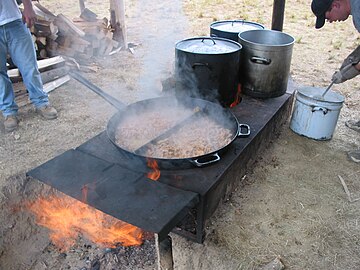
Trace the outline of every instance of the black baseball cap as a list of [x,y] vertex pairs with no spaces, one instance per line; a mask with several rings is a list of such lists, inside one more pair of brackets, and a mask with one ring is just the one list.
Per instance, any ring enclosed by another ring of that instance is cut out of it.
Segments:
[[311,6],[312,11],[316,16],[317,17],[315,27],[317,29],[322,28],[325,23],[325,14],[329,9],[333,1],[334,0],[313,0]]

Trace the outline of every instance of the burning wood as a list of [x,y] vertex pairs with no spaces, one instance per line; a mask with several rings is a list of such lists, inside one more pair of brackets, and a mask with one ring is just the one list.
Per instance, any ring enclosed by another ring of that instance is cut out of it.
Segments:
[[37,224],[45,227],[50,230],[50,240],[61,250],[67,250],[74,245],[78,236],[82,235],[98,245],[105,247],[114,248],[119,245],[126,246],[134,246],[141,245],[143,241],[143,231],[136,227],[116,219],[72,198],[64,196],[62,197],[52,196],[45,198],[39,198],[32,202],[27,203],[26,207],[35,215]]
[[231,105],[230,103],[230,108],[232,108],[239,104],[241,101],[241,84],[238,84],[237,92],[235,98],[234,102]]
[[147,161],[147,166],[153,170],[147,173],[147,177],[152,180],[157,181],[160,177],[161,174],[157,163],[156,160],[148,158]]

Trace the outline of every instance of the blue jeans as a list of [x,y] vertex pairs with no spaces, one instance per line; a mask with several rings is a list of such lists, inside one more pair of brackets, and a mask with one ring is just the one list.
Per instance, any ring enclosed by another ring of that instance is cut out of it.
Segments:
[[22,21],[23,20],[16,20],[0,27],[0,109],[3,113],[4,116],[13,115],[17,115],[18,107],[15,101],[15,97],[11,81],[7,74],[6,62],[8,53],[11,56],[12,60],[19,70],[22,76],[26,88],[29,94],[30,100],[35,107],[40,108],[49,104],[48,95],[43,90],[43,86],[39,70],[38,70],[36,54],[30,31]]

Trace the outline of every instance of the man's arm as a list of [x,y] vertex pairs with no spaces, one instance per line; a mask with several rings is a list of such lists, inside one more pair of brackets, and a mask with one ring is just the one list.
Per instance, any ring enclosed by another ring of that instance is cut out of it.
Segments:
[[360,74],[360,46],[358,46],[343,62],[339,70],[334,73],[332,77],[332,81],[335,83],[341,83],[353,78]]
[[348,55],[348,56],[343,62],[340,68],[340,69],[350,64],[356,64],[360,62],[360,44],[352,53]]
[[30,28],[32,26],[36,19],[36,15],[33,8],[31,1],[32,0],[22,0],[24,8],[23,12],[22,14],[24,23],[26,23],[27,27]]

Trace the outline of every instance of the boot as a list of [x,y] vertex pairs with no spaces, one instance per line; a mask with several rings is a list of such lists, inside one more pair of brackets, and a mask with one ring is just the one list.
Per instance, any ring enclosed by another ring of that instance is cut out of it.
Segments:
[[354,131],[360,132],[360,120],[358,121],[352,120],[348,120],[350,121],[346,121],[345,124],[345,125],[351,129],[356,130]]
[[356,150],[348,152],[348,155],[349,159],[353,161],[353,162],[360,163],[360,149],[359,149],[357,150]]
[[57,110],[53,107],[49,105],[44,106],[39,108],[36,108],[37,113],[38,113],[46,119],[50,120],[58,118],[57,117]]
[[18,120],[16,116],[17,115],[7,115],[9,116],[5,116],[4,127],[5,125],[5,131],[7,132],[11,132],[17,128],[18,126]]

